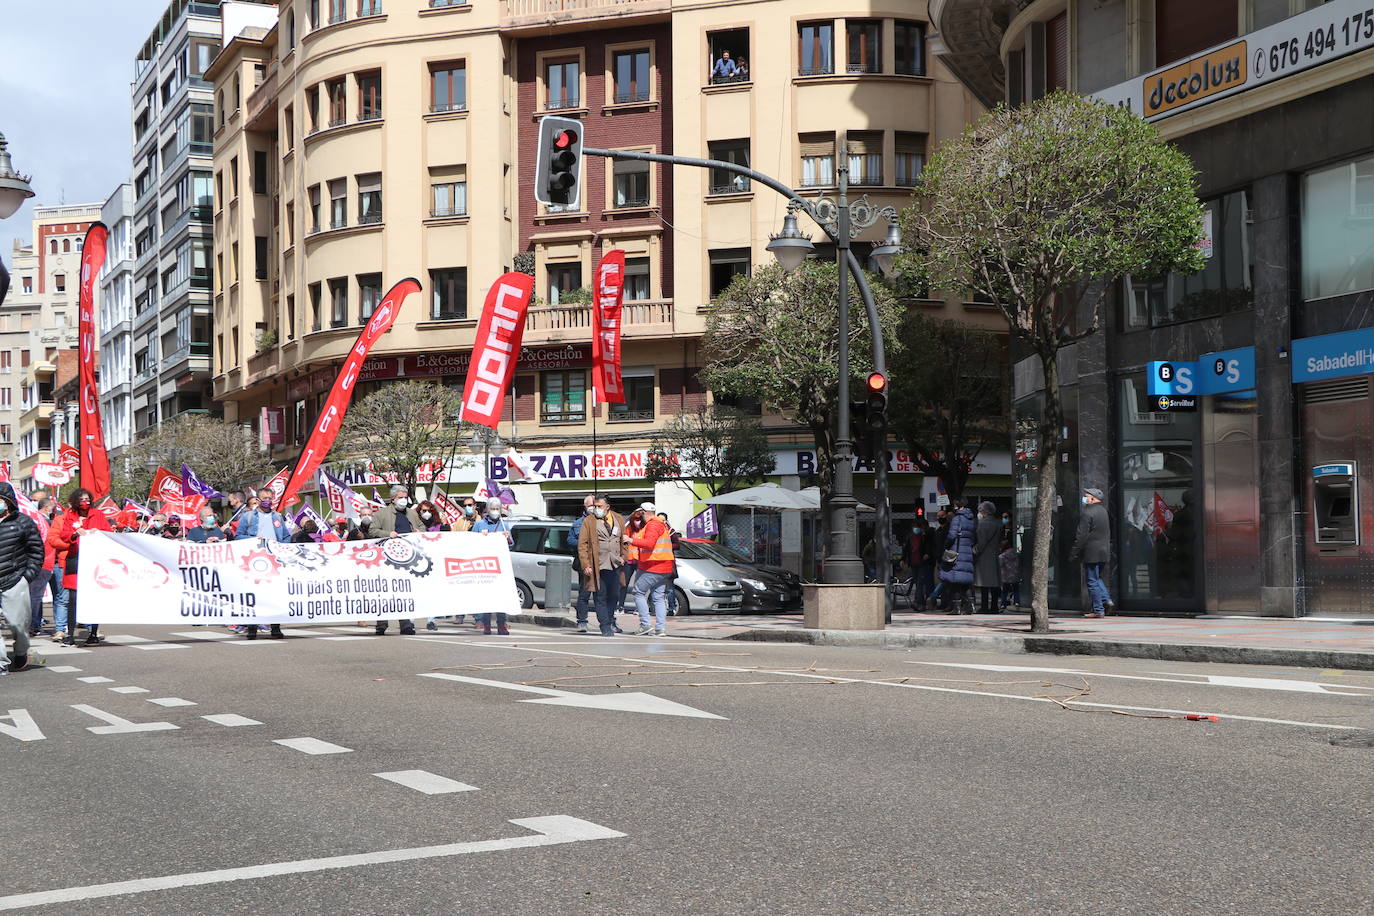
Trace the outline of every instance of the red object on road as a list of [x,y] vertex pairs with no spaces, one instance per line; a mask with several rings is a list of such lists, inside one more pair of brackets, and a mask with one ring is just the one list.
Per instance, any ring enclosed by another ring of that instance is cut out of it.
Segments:
[[1186,719],[1190,721],[1201,721],[1218,722],[1220,721],[1219,717],[1214,715],[1192,714],[1187,714]]

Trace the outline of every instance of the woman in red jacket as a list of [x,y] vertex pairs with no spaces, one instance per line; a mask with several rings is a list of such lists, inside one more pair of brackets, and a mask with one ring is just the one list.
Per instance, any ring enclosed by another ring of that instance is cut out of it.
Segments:
[[[65,645],[73,645],[77,622],[77,588],[80,539],[84,532],[95,530],[110,531],[110,527],[103,513],[93,509],[93,497],[90,491],[84,488],[78,488],[68,497],[69,511],[63,514],[49,531],[48,542],[60,553],[66,551],[65,564],[63,568],[63,583],[68,595]],[[91,646],[100,642],[96,624],[91,624],[84,645]]]

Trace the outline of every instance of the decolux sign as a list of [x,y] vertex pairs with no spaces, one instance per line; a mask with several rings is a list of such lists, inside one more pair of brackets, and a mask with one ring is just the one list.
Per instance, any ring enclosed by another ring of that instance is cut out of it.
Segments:
[[1293,382],[1297,383],[1364,374],[1374,373],[1374,327],[1294,340],[1291,349]]

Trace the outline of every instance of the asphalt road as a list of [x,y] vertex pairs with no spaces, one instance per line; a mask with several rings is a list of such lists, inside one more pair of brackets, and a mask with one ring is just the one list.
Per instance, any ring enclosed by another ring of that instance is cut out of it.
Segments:
[[[52,914],[791,913],[1368,913],[1374,910],[1374,746],[1374,677],[1367,674],[927,650],[848,649],[676,639],[603,639],[521,627],[513,639],[484,638],[447,623],[439,636],[370,636],[367,629],[317,630],[279,642],[204,639],[224,631],[111,628],[150,641],[47,656],[45,667],[0,679],[0,752],[6,790],[0,908]],[[1176,718],[1189,712],[1219,715],[1217,722]]]

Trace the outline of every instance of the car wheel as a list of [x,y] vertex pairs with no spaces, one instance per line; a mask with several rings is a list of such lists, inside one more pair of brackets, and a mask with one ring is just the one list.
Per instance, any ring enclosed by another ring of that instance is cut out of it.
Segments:
[[516,589],[520,607],[527,610],[533,608],[534,604],[534,598],[532,589],[528,584],[520,580],[516,580]]
[[689,602],[687,594],[679,587],[674,586],[673,589],[677,604],[676,616],[690,616],[693,612]]

